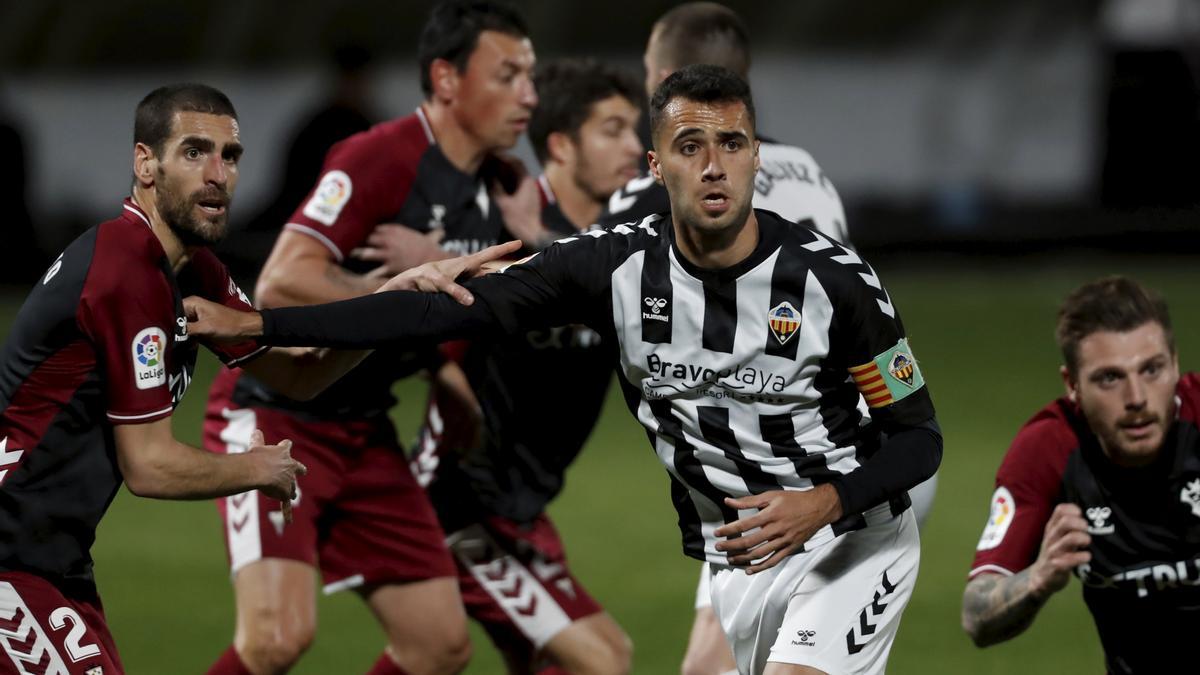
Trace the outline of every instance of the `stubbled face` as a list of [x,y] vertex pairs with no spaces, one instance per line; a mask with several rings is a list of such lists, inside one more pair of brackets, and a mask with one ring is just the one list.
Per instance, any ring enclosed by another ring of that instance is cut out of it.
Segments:
[[1179,376],[1177,355],[1172,353],[1161,324],[1150,322],[1127,332],[1100,331],[1086,337],[1079,343],[1077,375],[1073,379],[1064,367],[1063,376],[1069,394],[1078,404],[1109,458],[1122,466],[1137,466],[1149,463],[1158,455],[1168,430],[1176,415],[1175,394]]
[[664,108],[662,122],[655,133],[654,150],[649,153],[651,173],[668,189],[673,217],[677,222],[704,232],[715,233],[744,224],[752,208],[753,182],[759,165],[758,148],[750,115],[741,101],[702,103],[678,97],[669,101]]
[[230,116],[191,112],[177,112],[174,119],[172,135],[163,144],[155,174],[154,187],[159,214],[185,245],[211,245],[223,239],[228,230],[228,210],[238,179],[238,165],[243,149],[240,141],[238,122]]
[[635,129],[641,112],[627,99],[619,95],[614,95],[592,104],[589,117],[569,141],[571,148],[568,160],[573,163],[572,174],[575,183],[595,201],[604,201],[618,189],[639,174],[639,161],[644,149]]
[[478,38],[476,47],[469,58],[465,69],[457,74],[451,105],[459,125],[483,147],[489,150],[511,149],[525,131],[538,100],[532,76],[536,57],[530,39],[493,31],[483,31]]

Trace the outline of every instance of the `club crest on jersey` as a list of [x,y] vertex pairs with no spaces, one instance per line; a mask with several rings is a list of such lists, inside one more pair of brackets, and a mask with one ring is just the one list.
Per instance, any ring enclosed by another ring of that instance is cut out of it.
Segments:
[[892,357],[887,371],[898,381],[910,387],[914,387],[914,377],[915,369],[914,362],[911,356],[904,352],[896,352]]
[[327,226],[332,226],[352,194],[352,183],[349,176],[344,172],[337,169],[326,173],[322,178],[312,196],[306,204],[303,210],[304,215]]
[[1112,534],[1115,530],[1115,526],[1107,521],[1112,516],[1112,511],[1110,507],[1090,507],[1086,509],[1085,514],[1090,523],[1087,529],[1088,533],[1094,535],[1105,535]]
[[1200,477],[1185,485],[1181,492],[1180,498],[1183,503],[1189,505],[1194,516],[1200,517]]
[[669,315],[663,313],[668,303],[668,299],[662,298],[645,297],[643,301],[649,312],[643,311],[642,314],[643,319],[647,319],[666,322],[669,321]]
[[768,311],[768,323],[771,331],[781,345],[789,341],[792,336],[797,333],[800,326],[800,314],[789,302],[785,301]]
[[157,327],[147,327],[135,335],[132,344],[132,355],[135,383],[138,389],[150,389],[165,384],[167,380],[164,358],[167,341],[165,332]]

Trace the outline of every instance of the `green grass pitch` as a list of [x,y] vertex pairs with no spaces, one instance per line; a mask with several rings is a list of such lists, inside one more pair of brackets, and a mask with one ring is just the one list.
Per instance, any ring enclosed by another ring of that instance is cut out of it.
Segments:
[[[1026,635],[999,647],[977,651],[959,628],[959,601],[973,549],[985,520],[994,472],[1010,438],[1026,418],[1061,391],[1052,330],[1057,303],[1071,287],[1104,273],[1125,272],[1162,291],[1172,304],[1184,370],[1200,367],[1194,281],[1185,262],[1103,259],[1071,264],[1049,258],[973,265],[935,259],[880,270],[902,315],[937,406],[946,446],[936,507],[923,535],[922,572],[892,653],[890,673],[1066,675],[1103,672],[1101,652],[1076,581],[1052,600]],[[574,572],[631,635],[635,644],[635,673],[677,673],[691,620],[698,563],[682,556],[665,474],[613,388],[599,429],[569,475],[565,492],[550,510],[566,541]],[[130,673],[200,673],[232,641],[233,603],[215,505],[139,500],[122,491],[100,528],[94,552],[97,578],[110,623]],[[364,672],[383,648],[383,635],[356,595],[344,593],[320,600],[317,641],[294,672],[321,675]],[[173,418],[177,436],[198,444],[206,387],[217,365],[205,355],[190,393]],[[402,399],[396,417],[404,438],[413,437],[423,399],[421,382],[398,384]],[[503,673],[500,661],[480,631],[473,630],[476,655],[467,673]],[[21,296],[9,293],[0,303],[0,334],[4,333]]]

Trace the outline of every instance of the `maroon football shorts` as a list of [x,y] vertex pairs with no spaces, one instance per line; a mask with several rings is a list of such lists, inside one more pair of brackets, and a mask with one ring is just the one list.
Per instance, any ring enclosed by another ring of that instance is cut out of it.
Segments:
[[544,513],[531,523],[521,524],[495,515],[450,534],[447,541],[458,568],[460,589],[468,614],[482,625],[499,648],[507,652],[531,657],[556,635],[575,621],[602,611],[600,606],[575,579],[568,568],[563,544],[551,521]]
[[120,675],[123,670],[116,648],[106,622],[99,598],[93,594],[69,599],[63,592],[43,578],[23,572],[0,572],[0,675],[24,675],[28,673],[51,673],[73,675]]
[[262,431],[268,444],[291,439],[293,457],[307,466],[308,473],[298,479],[298,494],[293,503],[293,522],[285,525],[280,503],[253,491],[216,500],[225,526],[225,537],[232,573],[263,557],[297,560],[320,568],[327,593],[362,586],[456,576],[455,568],[444,542],[444,535],[431,504],[413,476],[388,418],[313,421],[271,408],[232,406],[225,397],[214,396],[209,402],[204,429],[204,445],[209,451],[224,453],[244,452],[255,428]]

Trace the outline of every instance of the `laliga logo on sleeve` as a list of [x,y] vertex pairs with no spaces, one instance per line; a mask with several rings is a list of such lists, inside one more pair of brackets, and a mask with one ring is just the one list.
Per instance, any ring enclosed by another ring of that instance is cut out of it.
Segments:
[[149,389],[166,384],[167,380],[164,362],[166,339],[164,331],[157,327],[148,327],[137,333],[132,342],[132,349],[135,383],[138,389]]
[[993,549],[1001,543],[1015,516],[1015,502],[1009,490],[1001,485],[995,492],[992,499],[988,521],[977,547],[979,551]]
[[306,204],[303,210],[304,215],[327,226],[332,226],[350,197],[353,191],[351,179],[344,171],[334,170],[326,173],[322,178],[311,198]]

